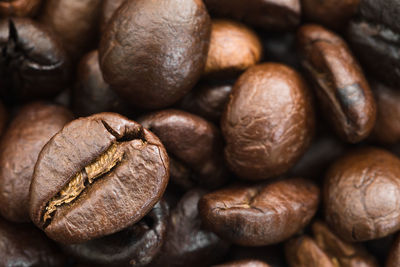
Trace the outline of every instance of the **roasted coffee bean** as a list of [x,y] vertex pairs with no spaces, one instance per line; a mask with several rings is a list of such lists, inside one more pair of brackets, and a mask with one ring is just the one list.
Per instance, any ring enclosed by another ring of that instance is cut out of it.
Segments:
[[394,242],[393,241],[392,247],[389,253],[387,261],[385,266],[388,267],[396,267],[400,266],[400,236],[399,234]]
[[64,245],[62,247],[67,253],[84,262],[100,265],[109,266],[144,266],[152,261],[159,251],[165,239],[169,215],[168,205],[163,200],[155,205],[151,211],[142,219],[138,222],[117,233],[97,239],[92,240],[82,244]]
[[2,0],[4,1],[0,1],[0,16],[5,16],[9,17],[13,16],[22,17],[27,17],[35,15],[42,2],[42,0]]
[[108,23],[115,12],[126,0],[103,0],[102,3],[100,21],[100,32],[102,33],[105,29]]
[[116,94],[104,80],[99,66],[98,57],[98,51],[94,50],[84,56],[81,60],[78,66],[76,81],[73,92],[72,101],[73,111],[80,116],[86,116],[106,111],[126,114],[130,113],[129,105],[119,97]]
[[64,50],[55,35],[33,20],[20,18],[0,19],[0,49],[2,52],[0,56],[0,90],[5,99],[30,99],[34,97],[39,97],[54,96],[64,88],[66,87],[68,81],[69,69],[68,59]]
[[144,126],[158,136],[165,147],[171,159],[171,181],[180,186],[186,189],[199,185],[204,187],[213,188],[219,187],[225,183],[227,178],[227,172],[223,160],[222,139],[218,130],[209,122],[195,115],[182,111],[170,109],[151,113],[137,120]]
[[92,116],[75,120],[68,124],[46,144],[39,155],[36,165],[30,190],[30,215],[33,222],[40,228],[44,230],[49,237],[59,242],[68,244],[79,243],[115,233],[137,222],[146,215],[160,198],[164,191],[169,178],[169,162],[165,149],[157,137],[137,123],[115,113],[101,113]]
[[264,262],[257,260],[253,260],[249,259],[247,260],[243,260],[232,262],[225,263],[216,265],[213,266],[215,267],[271,267],[270,265]]
[[300,159],[289,172],[290,175],[296,177],[305,177],[317,180],[321,180],[326,171],[330,164],[340,156],[346,151],[346,147],[344,143],[337,139],[333,136],[328,134],[324,134],[319,136],[314,140],[309,148]]
[[248,246],[262,246],[282,242],[305,227],[310,221],[317,209],[319,198],[319,189],[309,181],[299,178],[285,180],[272,182],[268,184],[247,186],[243,185],[238,185],[223,189],[205,195],[199,202],[199,211],[205,225],[224,239],[228,240],[236,244]]
[[392,88],[388,87],[381,83],[375,81],[371,83],[371,84],[375,97],[377,105],[377,117],[375,126],[373,132],[373,138],[382,143],[390,144],[394,144],[400,141],[400,91],[396,88]]
[[226,142],[225,157],[230,168],[234,173],[244,179],[253,180],[261,180],[282,174],[292,167],[306,150],[313,136],[314,122],[314,116],[311,99],[307,86],[300,75],[292,69],[284,65],[273,63],[267,63],[249,68],[235,84],[229,101],[222,117],[221,128]]
[[229,98],[232,88],[231,82],[203,82],[197,86],[192,90],[178,103],[178,107],[182,109],[205,118],[206,119],[212,121],[219,122],[224,108]]
[[44,7],[39,19],[42,23],[46,25],[54,31],[62,41],[64,46],[71,57],[75,60],[79,60],[81,56],[96,46],[95,42],[98,35],[97,32],[100,15],[101,5],[102,1],[96,0],[46,0]]
[[145,108],[162,108],[173,104],[181,98],[196,84],[204,69],[207,57],[211,27],[211,21],[202,0],[169,0],[160,2],[156,0],[127,0],[113,17],[103,35],[99,50],[100,58],[100,65],[106,82],[122,96],[138,107]]
[[384,0],[380,1],[370,0],[362,0],[360,4],[360,10],[361,16],[353,20],[348,29],[348,38],[352,46],[354,51],[370,74],[376,77],[386,84],[400,86],[400,63],[399,59],[400,55],[400,23],[398,18],[400,11],[400,6],[397,0]]
[[318,0],[301,0],[302,8],[305,17],[310,21],[320,23],[328,27],[336,29],[342,29],[348,23],[351,18],[356,12],[360,2],[360,0],[342,0],[338,1],[334,0],[326,0],[322,1]]
[[286,30],[295,28],[299,24],[301,15],[300,0],[252,0],[248,1],[236,0],[205,0],[204,2],[211,13],[220,16],[224,16],[232,18],[236,20],[241,20],[248,24],[270,30]]
[[230,249],[229,253],[226,258],[226,261],[233,262],[240,262],[244,260],[255,260],[267,263],[273,267],[288,267],[285,261],[284,252],[281,244],[276,245],[254,247],[244,246],[232,245]]
[[68,110],[63,107],[52,104],[37,102],[25,106],[21,109],[12,121],[1,140],[0,147],[0,214],[5,218],[11,221],[20,222],[29,222],[29,189],[35,164],[40,151],[43,147],[50,139],[54,135],[67,123],[73,119],[73,115]]
[[221,239],[212,232],[208,231],[202,227],[201,221],[197,208],[199,199],[205,194],[205,190],[197,189],[190,190],[181,198],[176,206],[171,212],[167,233],[166,240],[157,259],[150,266],[161,266],[165,267],[172,266],[178,267],[179,266],[209,266],[223,258],[229,248],[229,244]]
[[337,134],[346,141],[353,143],[359,142],[367,137],[373,129],[376,117],[376,105],[372,93],[360,67],[346,44],[340,37],[320,26],[316,25],[305,25],[300,28],[297,34],[298,43],[303,65],[314,84],[315,91],[321,105],[324,110],[329,121],[332,123]]
[[261,42],[255,32],[244,25],[230,20],[214,20],[212,23],[211,39],[205,68],[204,75],[210,78],[225,79],[234,78],[243,71],[259,62],[262,55],[262,47]]
[[335,162],[330,168],[326,176],[324,187],[324,210],[326,220],[333,230],[343,239],[347,241],[363,241],[380,238],[400,230],[400,159],[394,155],[384,150],[376,148],[364,148],[352,152],[344,156]]
[[26,267],[40,266],[47,267],[64,266],[65,258],[58,250],[55,244],[50,240],[39,230],[31,224],[14,224],[0,218],[0,266],[8,267],[15,266],[28,266]]
[[362,245],[349,243],[343,241],[338,237],[322,222],[314,222],[312,228],[314,239],[306,236],[297,237],[290,241],[286,245],[286,257],[291,267],[300,267],[317,266],[326,267],[330,266],[334,267],[338,266],[345,267],[379,267],[378,263],[374,257],[370,255]]

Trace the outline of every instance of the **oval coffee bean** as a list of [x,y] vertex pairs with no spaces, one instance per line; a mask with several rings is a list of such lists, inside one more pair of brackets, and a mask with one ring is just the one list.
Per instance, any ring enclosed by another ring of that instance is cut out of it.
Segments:
[[324,209],[326,221],[337,234],[343,239],[347,241],[363,241],[381,238],[400,230],[400,159],[394,155],[384,150],[376,148],[364,148],[348,154],[341,158],[332,165],[327,173],[324,185]]
[[79,63],[77,72],[76,83],[73,89],[72,98],[72,104],[74,113],[80,116],[88,116],[96,113],[105,112],[113,112],[125,114],[129,114],[131,109],[121,98],[116,95],[116,94],[104,80],[99,66],[98,57],[98,51],[94,50],[84,56]]
[[212,230],[224,239],[228,240],[236,244],[246,246],[262,246],[282,242],[296,233],[306,226],[314,215],[317,209],[319,200],[319,188],[308,181],[300,178],[296,178],[286,180],[278,181],[263,185],[245,186],[235,186],[207,194],[199,201],[199,211],[205,226]]
[[259,62],[261,60],[262,52],[262,45],[256,33],[242,24],[228,20],[214,20],[212,23],[212,27],[210,43],[207,59],[205,67],[204,75],[210,78],[225,79],[234,78],[243,71]]
[[118,10],[110,22],[103,35],[99,50],[100,58],[100,65],[106,82],[122,96],[136,106],[143,108],[162,108],[173,104],[185,95],[196,83],[203,72],[207,56],[211,27],[211,21],[202,0],[168,0],[164,1],[150,0],[128,0]]
[[19,224],[11,223],[1,218],[0,219],[0,266],[39,266],[48,267],[65,266],[65,257],[56,249],[56,245],[50,240],[39,230],[31,224]]
[[394,144],[400,142],[400,91],[393,88],[388,87],[381,83],[375,81],[371,83],[371,84],[377,104],[377,118],[375,126],[373,132],[372,137],[377,140],[381,143]]
[[63,48],[57,37],[40,24],[30,19],[16,18],[0,20],[0,48],[2,52],[0,56],[0,91],[6,99],[30,99],[36,97],[41,97],[54,96],[67,86],[69,75],[69,65],[66,53]]
[[252,0],[248,1],[236,0],[205,0],[204,2],[211,13],[220,16],[230,17],[236,20],[241,20],[249,24],[269,30],[287,30],[295,28],[300,22],[301,9],[300,0]]
[[186,189],[199,185],[210,188],[215,188],[224,184],[227,179],[227,172],[223,160],[222,143],[222,139],[219,132],[213,124],[195,115],[182,111],[170,109],[151,113],[137,120],[145,127],[158,136],[166,148],[171,160],[171,181],[180,186]]
[[232,88],[231,82],[207,82],[205,83],[201,83],[192,90],[178,103],[178,107],[182,109],[205,118],[206,119],[212,121],[219,122],[221,116],[224,108],[229,99]]
[[117,233],[97,239],[92,240],[85,243],[69,245],[63,245],[62,248],[76,259],[93,264],[108,266],[144,266],[152,261],[161,248],[165,238],[168,222],[169,215],[168,206],[165,201],[159,201],[147,215],[138,222]]
[[312,138],[314,127],[314,116],[311,99],[307,86],[301,76],[294,70],[284,65],[273,63],[266,63],[249,68],[236,82],[222,118],[221,127],[226,142],[225,157],[230,168],[234,173],[242,178],[250,180],[259,180],[282,174],[292,167],[306,150]]
[[92,116],[75,120],[68,124],[46,144],[39,155],[36,165],[30,190],[30,215],[33,222],[40,228],[44,230],[49,237],[59,242],[68,244],[79,243],[87,241],[117,232],[138,221],[146,215],[160,198],[165,190],[169,176],[169,162],[165,149],[157,137],[137,123],[115,113],[101,113]]
[[102,1],[94,0],[46,0],[43,10],[39,18],[40,22],[52,29],[55,32],[62,42],[65,48],[74,61],[79,60],[81,56],[87,52],[92,48],[96,47],[96,40],[101,7]]
[[169,223],[167,231],[166,239],[161,251],[156,260],[152,262],[151,266],[174,267],[183,266],[209,266],[223,258],[229,248],[229,244],[221,239],[212,232],[208,231],[202,227],[201,220],[198,211],[198,201],[206,192],[200,189],[194,189],[187,192],[179,201],[176,206],[171,212]]
[[316,0],[302,0],[302,9],[307,20],[323,24],[324,25],[336,29],[340,29],[344,27],[348,23],[351,18],[356,12],[360,2],[360,0],[347,0],[343,1],[327,0],[322,1]]
[[314,25],[305,25],[298,30],[297,37],[303,65],[312,80],[314,84],[314,88],[328,119],[333,125],[337,134],[346,141],[353,143],[359,142],[367,137],[372,130],[375,123],[376,115],[376,105],[372,93],[360,67],[356,60],[352,55],[347,45],[340,37],[320,26]]
[[52,104],[48,104],[40,102],[37,102],[27,105],[22,108],[15,117],[2,137],[0,144],[0,175],[0,214],[5,218],[11,221],[18,222],[29,222],[29,189],[36,161],[41,150],[51,137],[61,130],[64,125],[73,119],[73,115],[68,110],[63,107]]
[[214,267],[271,267],[270,265],[264,262],[258,260],[254,260],[248,259],[246,260],[242,260],[231,262],[215,265],[212,266]]
[[42,0],[5,0],[1,1],[0,2],[0,16],[5,17],[30,17],[35,15],[39,8],[42,2]]

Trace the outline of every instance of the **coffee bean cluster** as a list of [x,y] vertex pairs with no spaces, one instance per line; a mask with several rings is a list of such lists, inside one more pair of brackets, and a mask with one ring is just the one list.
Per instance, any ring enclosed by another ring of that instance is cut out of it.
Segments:
[[204,266],[259,267],[400,267],[400,2],[395,0],[8,0],[0,3],[0,267],[82,267],[99,266],[200,267]]

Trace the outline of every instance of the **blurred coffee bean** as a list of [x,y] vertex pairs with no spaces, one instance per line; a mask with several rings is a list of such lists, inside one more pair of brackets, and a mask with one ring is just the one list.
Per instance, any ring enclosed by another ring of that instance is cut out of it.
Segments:
[[216,265],[212,266],[214,267],[271,267],[271,266],[264,262],[258,260],[254,260],[248,259],[250,260],[243,260],[232,262],[225,263]]

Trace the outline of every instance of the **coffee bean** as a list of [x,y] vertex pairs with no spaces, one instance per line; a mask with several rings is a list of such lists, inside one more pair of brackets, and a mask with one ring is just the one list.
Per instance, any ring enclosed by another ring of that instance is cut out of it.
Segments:
[[198,189],[194,189],[187,192],[179,201],[176,206],[171,212],[165,243],[158,257],[151,265],[152,266],[204,266],[209,266],[223,258],[229,248],[229,244],[221,239],[212,232],[208,231],[202,227],[201,221],[197,208],[199,199],[205,194],[205,191]]
[[66,87],[69,73],[69,63],[65,52],[58,40],[56,36],[46,29],[41,24],[29,19],[13,18],[0,20],[0,49],[2,52],[0,56],[0,73],[1,77],[0,86],[2,95],[9,101],[15,99],[29,99],[39,97],[55,96],[59,92]]
[[168,205],[163,201],[157,203],[147,215],[138,222],[117,233],[97,239],[94,239],[85,243],[69,245],[63,245],[63,249],[71,255],[78,259],[88,263],[109,266],[144,266],[149,263],[157,255],[165,239],[169,215]]
[[300,0],[253,0],[248,1],[234,0],[205,0],[204,2],[211,13],[220,16],[229,17],[237,20],[241,20],[251,25],[264,28],[268,30],[287,30],[295,28],[299,24],[301,12],[300,4]]
[[40,153],[36,164],[30,191],[30,215],[33,222],[40,228],[44,230],[49,237],[59,242],[68,244],[84,242],[120,231],[138,221],[146,215],[160,198],[164,191],[168,181],[169,165],[168,158],[165,150],[158,138],[135,122],[113,113],[101,113],[92,116],[75,120],[68,124],[46,144]]
[[397,0],[386,0],[382,1],[364,0],[360,2],[360,17],[355,19],[349,24],[347,37],[352,46],[354,52],[355,52],[365,68],[369,71],[370,75],[374,76],[383,82],[389,85],[400,86],[400,61],[398,60],[400,56],[400,23],[397,16],[400,12],[400,6]]
[[22,17],[30,17],[35,15],[39,8],[42,2],[42,0],[7,0],[5,1],[1,1],[0,4],[0,16],[6,16],[15,17],[13,16]]
[[227,79],[234,78],[243,71],[259,62],[262,55],[262,45],[256,33],[242,24],[228,20],[213,20],[212,25],[210,44],[204,74],[209,78]]
[[185,95],[196,83],[203,72],[206,60],[211,29],[211,21],[205,7],[200,0],[169,0],[160,2],[155,0],[130,0],[125,2],[113,17],[103,35],[99,50],[101,68],[106,82],[122,96],[136,106],[143,108],[162,108],[173,104]]
[[215,188],[224,184],[227,179],[227,172],[223,161],[222,140],[219,131],[209,122],[195,115],[182,111],[170,109],[151,113],[137,120],[144,126],[158,136],[166,148],[171,160],[171,181],[180,186],[187,189],[197,185],[211,188]]
[[284,65],[272,63],[267,63],[249,68],[235,83],[229,102],[222,117],[221,128],[226,142],[225,157],[230,168],[234,173],[244,179],[253,180],[261,180],[282,174],[295,164],[307,148],[312,138],[314,126],[314,117],[312,104],[308,89],[301,76],[294,70]]
[[95,41],[97,37],[97,32],[100,15],[101,1],[95,0],[46,0],[43,10],[39,18],[40,22],[52,29],[62,41],[65,48],[69,54],[75,61],[80,59],[81,56],[96,46]]
[[331,28],[338,29],[342,29],[348,23],[351,18],[356,12],[359,6],[360,0],[349,0],[343,1],[327,0],[323,1],[315,0],[302,0],[302,8],[305,16],[309,21],[316,22]]
[[40,102],[36,102],[22,107],[11,123],[1,140],[0,147],[0,180],[0,212],[3,217],[11,221],[20,222],[29,222],[29,189],[35,164],[40,151],[53,135],[54,135],[67,123],[73,119],[73,115],[66,109],[60,106]]
[[64,256],[60,253],[55,244],[48,239],[42,232],[30,224],[17,224],[11,223],[1,218],[0,219],[0,266],[38,266],[49,267],[64,266],[66,261]]
[[302,57],[302,63],[314,84],[314,88],[319,101],[328,119],[332,124],[337,134],[346,141],[353,143],[359,142],[367,137],[373,129],[376,117],[376,105],[372,93],[360,67],[346,44],[340,37],[320,26],[316,25],[305,25],[300,28],[297,35],[300,53]]
[[290,266],[292,267],[319,266],[352,266],[379,267],[378,263],[374,257],[370,255],[362,245],[349,243],[345,242],[336,236],[324,223],[318,221],[312,224],[312,230],[314,235],[313,239],[305,235],[299,237],[295,237],[286,244],[286,256]]
[[224,108],[229,98],[232,88],[231,82],[205,82],[198,85],[185,96],[178,104],[179,108],[200,116],[208,120],[212,121],[219,122]]
[[326,220],[332,229],[345,241],[363,241],[380,238],[396,232],[400,229],[400,159],[388,152],[384,150],[376,148],[364,148],[352,152],[344,156],[335,162],[330,168],[326,175],[324,187],[324,210]]
[[199,211],[205,225],[221,237],[234,243],[245,246],[260,246],[272,244],[284,241],[299,231],[307,225],[316,212],[319,200],[319,189],[309,181],[299,178],[278,181],[262,185],[250,185],[252,186],[239,185],[219,190],[206,195],[199,201]]
[[377,118],[375,126],[372,134],[373,138],[382,143],[390,144],[394,144],[400,141],[400,91],[394,88],[388,87],[381,83],[375,81],[370,84],[373,90],[377,105]]
[[117,95],[103,79],[98,60],[98,51],[94,50],[84,56],[81,60],[78,66],[77,75],[72,97],[72,104],[74,113],[81,116],[88,116],[96,113],[105,112],[115,112],[125,114],[129,114],[132,110],[126,102]]

